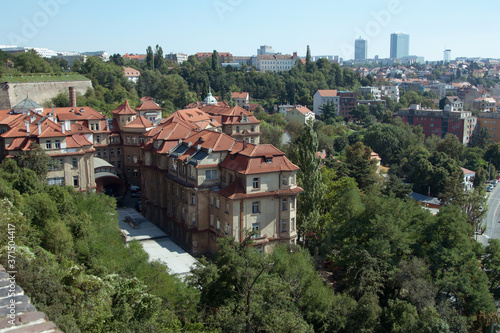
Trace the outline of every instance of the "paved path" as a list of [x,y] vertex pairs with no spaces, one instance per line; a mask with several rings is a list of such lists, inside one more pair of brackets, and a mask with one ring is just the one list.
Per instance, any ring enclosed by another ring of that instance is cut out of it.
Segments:
[[[141,215],[135,209],[129,208],[117,208],[119,216],[119,226],[127,242],[134,240],[138,240],[149,255],[149,261],[157,260],[164,263],[169,267],[169,273],[182,277],[190,274],[191,267],[198,261],[196,259],[168,238],[167,234],[165,233]],[[134,228],[128,223],[124,221],[126,216],[130,216],[138,223],[138,227]]]
[[486,231],[483,235],[479,236],[479,240],[483,245],[487,246],[490,238],[500,239],[500,213],[499,209],[500,203],[500,183],[489,193],[488,202],[488,210],[486,218],[483,222],[486,226]]

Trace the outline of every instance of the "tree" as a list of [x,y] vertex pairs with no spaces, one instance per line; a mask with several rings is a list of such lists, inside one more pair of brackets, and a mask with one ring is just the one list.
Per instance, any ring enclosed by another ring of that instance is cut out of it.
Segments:
[[315,65],[312,61],[311,53],[309,45],[307,45],[306,60],[306,71],[307,73],[311,73],[314,72],[316,66]]
[[321,112],[321,117],[320,115],[321,120],[325,122],[327,124],[331,124],[335,122],[335,119],[338,114],[337,106],[333,101],[329,100],[319,108]]
[[148,46],[147,50],[146,51],[146,57],[145,62],[146,60],[146,65],[147,69],[153,70],[155,67],[154,59],[154,55],[153,50],[151,46]]
[[220,69],[219,60],[219,56],[217,51],[215,50],[214,50],[211,57],[211,67],[213,71],[216,71]]
[[355,106],[353,110],[351,110],[350,114],[359,122],[363,121],[370,113],[368,105],[362,104],[358,104],[360,105]]
[[50,166],[51,160],[50,156],[37,144],[33,144],[30,150],[20,152],[17,156],[16,160],[19,166],[27,168],[35,172],[35,173],[41,182],[45,181]]
[[157,69],[161,70],[163,66],[164,62],[164,59],[162,47],[158,45],[156,45],[156,47],[154,55],[154,68]]
[[451,133],[447,133],[442,141],[437,144],[437,151],[443,152],[447,154],[448,156],[456,161],[459,161],[463,153],[464,149],[464,145],[459,141],[457,136]]
[[318,142],[317,135],[311,126],[307,125],[299,137],[295,146],[292,148],[291,159],[300,169],[297,174],[298,183],[305,191],[298,197],[298,211],[297,222],[299,238],[304,244],[307,244],[307,237],[318,229],[320,218],[318,209],[324,194],[324,187],[320,167],[320,160],[317,156]]

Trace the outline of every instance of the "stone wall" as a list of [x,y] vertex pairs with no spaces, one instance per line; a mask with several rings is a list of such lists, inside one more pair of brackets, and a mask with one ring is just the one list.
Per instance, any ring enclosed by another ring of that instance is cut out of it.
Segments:
[[41,105],[47,102],[61,92],[69,95],[69,87],[75,87],[77,94],[84,95],[88,88],[93,88],[90,80],[85,81],[65,81],[43,82],[4,83],[0,83],[0,109],[10,109],[28,96],[33,101]]

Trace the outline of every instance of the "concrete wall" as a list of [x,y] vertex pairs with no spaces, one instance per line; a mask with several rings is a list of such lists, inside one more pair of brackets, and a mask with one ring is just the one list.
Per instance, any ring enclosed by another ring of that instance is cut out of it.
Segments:
[[46,102],[47,102],[61,92],[69,95],[69,87],[75,87],[77,94],[84,95],[88,88],[93,88],[90,80],[85,81],[69,81],[47,82],[34,82],[12,83],[0,83],[0,109],[9,109],[20,102],[28,96],[32,100],[41,105]]

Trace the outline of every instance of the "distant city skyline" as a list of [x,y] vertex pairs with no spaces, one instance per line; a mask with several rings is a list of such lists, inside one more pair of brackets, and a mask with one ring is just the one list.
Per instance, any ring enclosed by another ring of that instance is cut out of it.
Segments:
[[[360,37],[366,40],[369,47],[366,58],[390,58],[390,34],[396,31],[404,31],[411,36],[411,55],[425,56],[425,60],[443,60],[443,49],[448,48],[453,50],[453,58],[462,57],[500,58],[500,47],[493,42],[500,27],[500,22],[494,17],[499,4],[490,2],[488,11],[476,16],[469,15],[468,10],[470,3],[463,0],[448,3],[422,0],[417,3],[410,3],[402,0],[341,2],[319,1],[310,6],[296,0],[267,2],[260,0],[249,1],[237,0],[214,0],[203,2],[193,0],[177,1],[148,1],[139,7],[135,1],[125,0],[119,3],[90,0],[84,2],[69,0],[28,0],[21,2],[5,2],[0,5],[3,16],[0,31],[0,44],[49,48],[58,51],[75,51],[79,52],[105,50],[110,54],[139,53],[144,54],[148,46],[161,45],[165,55],[171,52],[191,54],[216,50],[244,56],[255,55],[260,45],[268,45],[278,52],[291,55],[296,50],[299,56],[305,56],[308,44],[313,55],[338,55],[345,60],[354,59],[354,40]],[[279,17],[286,18],[287,25],[297,22],[301,22],[292,33]],[[467,24],[462,23],[466,18]]]

